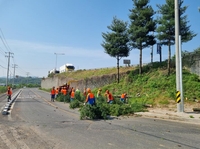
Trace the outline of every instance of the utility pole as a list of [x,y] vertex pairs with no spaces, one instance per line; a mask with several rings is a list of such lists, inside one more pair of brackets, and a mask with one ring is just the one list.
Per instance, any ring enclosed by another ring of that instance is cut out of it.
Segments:
[[151,51],[151,64],[153,64],[153,46],[152,44]]
[[14,85],[15,73],[15,68],[17,68],[17,65],[15,63],[13,66],[14,70],[13,79],[13,85]]
[[29,72],[26,73],[27,77],[27,87],[28,85],[28,80]]
[[15,54],[10,52],[5,52],[7,55],[7,53],[9,54],[4,57],[8,57],[8,62],[7,75],[6,82],[6,86],[8,86],[8,82],[9,72],[10,61],[10,57],[14,57],[11,55]]
[[57,69],[57,55],[66,55],[63,53],[54,53],[56,56],[56,57],[55,70],[56,72]]
[[[153,66],[153,44],[151,48],[151,54],[150,52],[151,58],[151,63]],[[153,31],[153,35],[154,37],[154,33]]]
[[[179,39],[180,31],[180,22],[179,5],[179,0],[175,0],[175,39],[176,55],[176,87],[177,93],[180,92],[182,93],[180,94],[183,94],[183,92],[181,92],[182,88],[182,78],[181,71],[182,73],[181,69],[182,70],[181,60],[182,56],[181,58],[180,43],[180,37]],[[182,95],[178,94],[177,95],[181,96],[177,98],[181,99],[179,101],[178,99],[177,106],[177,112],[182,112],[184,111],[183,104],[183,99],[179,98],[182,96],[183,97]]]

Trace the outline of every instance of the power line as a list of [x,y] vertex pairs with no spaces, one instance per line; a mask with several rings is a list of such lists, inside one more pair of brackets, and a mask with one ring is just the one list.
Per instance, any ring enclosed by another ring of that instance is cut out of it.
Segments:
[[8,69],[4,67],[5,66],[0,65],[0,67],[3,67],[1,68]]
[[1,40],[7,50],[8,52],[9,50],[2,38],[0,34],[0,36]]
[[5,52],[1,47],[0,47],[0,51],[2,54],[3,56]]
[[[10,57],[13,57],[12,55],[14,54],[10,52],[8,52],[8,53],[9,54],[4,57],[8,57],[8,64],[7,73],[6,86],[8,85],[8,81],[9,71],[10,61]],[[7,54],[7,52],[5,53]]]
[[[1,39],[3,43],[7,50],[12,52],[12,51],[9,46],[0,27],[0,31],[2,35],[2,37],[0,36]],[[3,39],[2,38],[3,37]],[[5,40],[3,41],[3,40]],[[5,42],[4,42],[5,41]]]

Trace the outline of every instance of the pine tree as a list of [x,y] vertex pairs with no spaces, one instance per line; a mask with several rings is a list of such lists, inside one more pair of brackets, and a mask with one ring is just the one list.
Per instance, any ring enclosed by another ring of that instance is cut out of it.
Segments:
[[118,78],[118,84],[119,82],[119,60],[123,57],[127,57],[129,54],[130,50],[128,46],[128,41],[129,43],[127,28],[128,23],[118,19],[115,17],[114,16],[112,23],[108,28],[112,32],[102,33],[102,37],[103,37],[105,41],[101,44],[105,51],[105,53],[109,54],[111,57],[115,57],[117,60]]
[[[174,0],[166,0],[166,4],[161,5],[157,5],[158,9],[159,7],[158,13],[162,14],[160,15],[162,16],[157,19],[158,26],[156,31],[158,32],[157,36],[158,40],[160,40],[160,43],[163,45],[167,45],[168,47],[168,74],[170,74],[171,56],[171,45],[174,45],[175,43],[175,5]],[[182,42],[186,42],[190,40],[197,35],[190,31],[190,26],[186,26],[189,21],[187,21],[187,16],[185,15],[183,16],[187,8],[187,6],[182,7],[183,1],[184,0],[181,0],[179,4],[180,26],[180,33],[182,40]]]
[[140,55],[139,70],[139,74],[143,73],[142,72],[142,51],[143,49],[153,45],[156,43],[155,38],[153,34],[156,28],[156,24],[153,18],[153,16],[155,13],[151,6],[148,5],[149,1],[150,0],[133,0],[134,4],[134,6],[132,10],[130,10],[131,14],[129,16],[131,23],[129,28],[129,32],[130,44],[133,49],[135,48],[140,50]]

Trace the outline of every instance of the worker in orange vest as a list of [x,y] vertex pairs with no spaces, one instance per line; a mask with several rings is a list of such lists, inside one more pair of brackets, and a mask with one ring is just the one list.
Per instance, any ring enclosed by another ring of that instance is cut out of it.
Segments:
[[66,87],[63,87],[63,89],[61,91],[64,96],[64,104],[66,101],[67,95],[67,91]]
[[55,87],[52,87],[51,92],[51,101],[55,102],[54,101],[56,92]]
[[12,100],[11,99],[12,91],[10,87],[8,85],[7,94],[7,98],[8,102]]
[[75,98],[75,89],[73,88],[70,95],[70,102],[72,102]]
[[114,99],[113,98],[112,94],[108,91],[110,90],[106,90],[106,91],[105,95],[107,99],[107,103],[112,104]]
[[59,92],[59,88],[56,88],[55,96],[55,100],[57,97]]
[[94,105],[95,103],[95,97],[93,93],[92,93],[90,88],[87,88],[87,95],[84,105],[87,103],[87,104]]
[[121,96],[120,101],[124,103],[125,103],[127,94],[124,92]]

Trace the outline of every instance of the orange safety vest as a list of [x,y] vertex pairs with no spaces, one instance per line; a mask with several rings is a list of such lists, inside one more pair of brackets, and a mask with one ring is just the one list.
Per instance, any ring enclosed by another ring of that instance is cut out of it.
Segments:
[[7,95],[12,95],[12,91],[9,89],[8,88]]
[[123,94],[122,93],[121,98],[125,98],[125,94]]
[[73,90],[71,93],[71,98],[75,98],[75,92]]
[[52,89],[51,92],[52,95],[55,95],[55,91],[56,93],[55,89]]
[[62,90],[63,95],[66,95],[67,94],[67,90],[65,89]]
[[57,90],[56,88],[56,94],[60,93],[59,92],[58,88]]
[[95,97],[93,93],[88,93],[87,97],[85,102],[87,103],[87,102],[92,105],[95,103]]
[[109,100],[113,100],[113,97],[111,93],[109,93],[108,96]]

